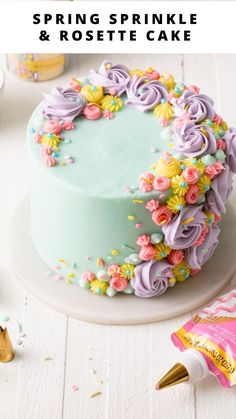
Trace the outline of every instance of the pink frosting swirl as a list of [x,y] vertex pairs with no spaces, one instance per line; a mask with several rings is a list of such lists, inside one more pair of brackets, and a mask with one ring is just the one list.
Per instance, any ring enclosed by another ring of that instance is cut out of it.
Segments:
[[219,175],[224,169],[224,167],[220,161],[216,161],[215,163],[207,167],[205,171],[206,175],[208,175],[210,179],[212,179]]
[[226,145],[225,141],[221,139],[217,139],[216,141],[217,149],[219,149],[223,151],[226,149]]
[[52,167],[56,165],[56,159],[52,156],[46,156],[44,160],[44,164],[48,167]]
[[101,109],[97,106],[91,103],[90,103],[86,105],[85,106],[82,112],[85,118],[91,120],[95,120],[99,119],[102,115],[102,113]]
[[157,200],[151,199],[153,200],[149,200],[146,204],[145,208],[149,210],[151,212],[155,210],[159,207],[159,201]]
[[64,121],[63,124],[63,129],[66,130],[73,130],[75,128],[75,124],[73,122],[69,121]]
[[161,82],[157,80],[152,80],[148,82],[145,82],[147,78],[144,76],[139,78],[136,76],[134,76],[127,90],[127,99],[125,103],[128,106],[136,109],[142,112],[144,112],[152,109],[161,102],[162,99],[166,101],[168,100],[168,92],[166,86]]
[[153,184],[153,188],[158,191],[165,191],[169,189],[171,185],[171,183],[170,179],[169,179],[164,176],[158,176],[158,177],[154,179]]
[[152,219],[154,223],[160,226],[163,226],[169,224],[172,218],[172,213],[166,206],[162,205],[156,210],[152,213]]
[[145,246],[149,244],[151,240],[150,236],[148,235],[142,235],[140,236],[139,236],[136,242],[139,246]]
[[197,185],[191,185],[187,193],[185,199],[186,197],[186,202],[191,205],[196,203],[198,199],[200,192],[199,194],[199,189]]
[[147,261],[153,259],[155,257],[156,251],[152,245],[150,244],[143,246],[140,251],[139,254],[140,259]]
[[51,147],[47,145],[46,145],[44,146],[43,146],[41,150],[41,154],[45,157],[52,154],[52,147]]
[[40,134],[37,132],[35,133],[34,134],[33,138],[35,143],[40,144],[41,142],[41,138],[42,138]]
[[187,183],[191,185],[196,183],[197,182],[199,178],[199,174],[197,170],[195,168],[191,167],[188,167],[183,170],[182,175],[186,181]]
[[115,264],[111,265],[108,268],[108,274],[111,276],[119,276],[120,274],[120,266]]
[[168,256],[168,262],[173,265],[175,266],[181,262],[184,258],[184,251],[182,249],[178,249],[176,250],[172,250],[170,254]]
[[122,277],[116,276],[115,276],[110,279],[110,284],[116,291],[120,292],[124,290],[127,287],[128,283],[126,279]]
[[139,180],[139,189],[143,192],[148,192],[152,191],[153,187],[153,185],[154,175],[150,173],[146,172],[146,173],[140,175]]
[[82,279],[86,282],[92,281],[95,278],[95,274],[93,272],[87,271],[85,272],[83,272],[81,276]]
[[43,129],[46,134],[51,133],[56,135],[60,133],[61,131],[61,125],[59,121],[57,120],[55,120],[51,119],[53,120],[48,120],[45,124]]

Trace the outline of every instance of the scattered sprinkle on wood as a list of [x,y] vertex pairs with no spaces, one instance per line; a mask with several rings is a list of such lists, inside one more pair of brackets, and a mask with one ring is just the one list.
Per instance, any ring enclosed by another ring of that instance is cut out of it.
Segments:
[[50,357],[46,357],[45,356],[44,361],[50,361],[54,359]]
[[95,376],[97,373],[95,369],[93,367],[92,372]]
[[102,394],[102,392],[100,391],[96,391],[98,392],[94,392],[90,394],[90,398],[94,398]]

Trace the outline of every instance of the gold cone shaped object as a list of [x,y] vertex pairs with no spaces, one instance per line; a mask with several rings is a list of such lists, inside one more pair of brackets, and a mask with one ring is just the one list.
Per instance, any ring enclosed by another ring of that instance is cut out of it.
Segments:
[[0,362],[6,363],[9,362],[13,359],[15,354],[14,353],[13,347],[6,327],[4,330],[0,325]]
[[155,386],[156,389],[159,390],[165,388],[188,381],[189,379],[189,375],[187,369],[182,364],[178,363],[177,363],[159,380]]

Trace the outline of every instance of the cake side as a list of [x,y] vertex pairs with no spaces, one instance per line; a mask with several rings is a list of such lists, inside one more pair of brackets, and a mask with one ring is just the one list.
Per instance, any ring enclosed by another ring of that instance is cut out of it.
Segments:
[[56,277],[64,277],[67,283],[75,283],[96,293],[112,296],[120,292],[145,297],[160,295],[177,282],[181,282],[196,274],[212,255],[218,243],[219,222],[232,187],[232,174],[236,172],[235,133],[215,111],[213,101],[194,86],[177,85],[171,75],[161,75],[154,69],[129,71],[126,67],[105,62],[99,69],[90,71],[90,83],[73,78],[70,88],[53,90],[32,116],[28,129],[28,144],[30,160],[32,234],[36,249],[43,260],[56,273]]

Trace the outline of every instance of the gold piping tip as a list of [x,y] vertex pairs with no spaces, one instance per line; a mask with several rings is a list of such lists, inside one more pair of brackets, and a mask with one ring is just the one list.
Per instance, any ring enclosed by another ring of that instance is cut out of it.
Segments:
[[6,327],[4,330],[0,325],[0,362],[5,363],[12,361],[15,355],[14,352],[12,344]]
[[177,363],[156,383],[155,388],[156,390],[160,390],[164,388],[170,387],[176,384],[179,384],[185,382],[189,380],[189,375],[187,369],[182,364],[178,363]]

